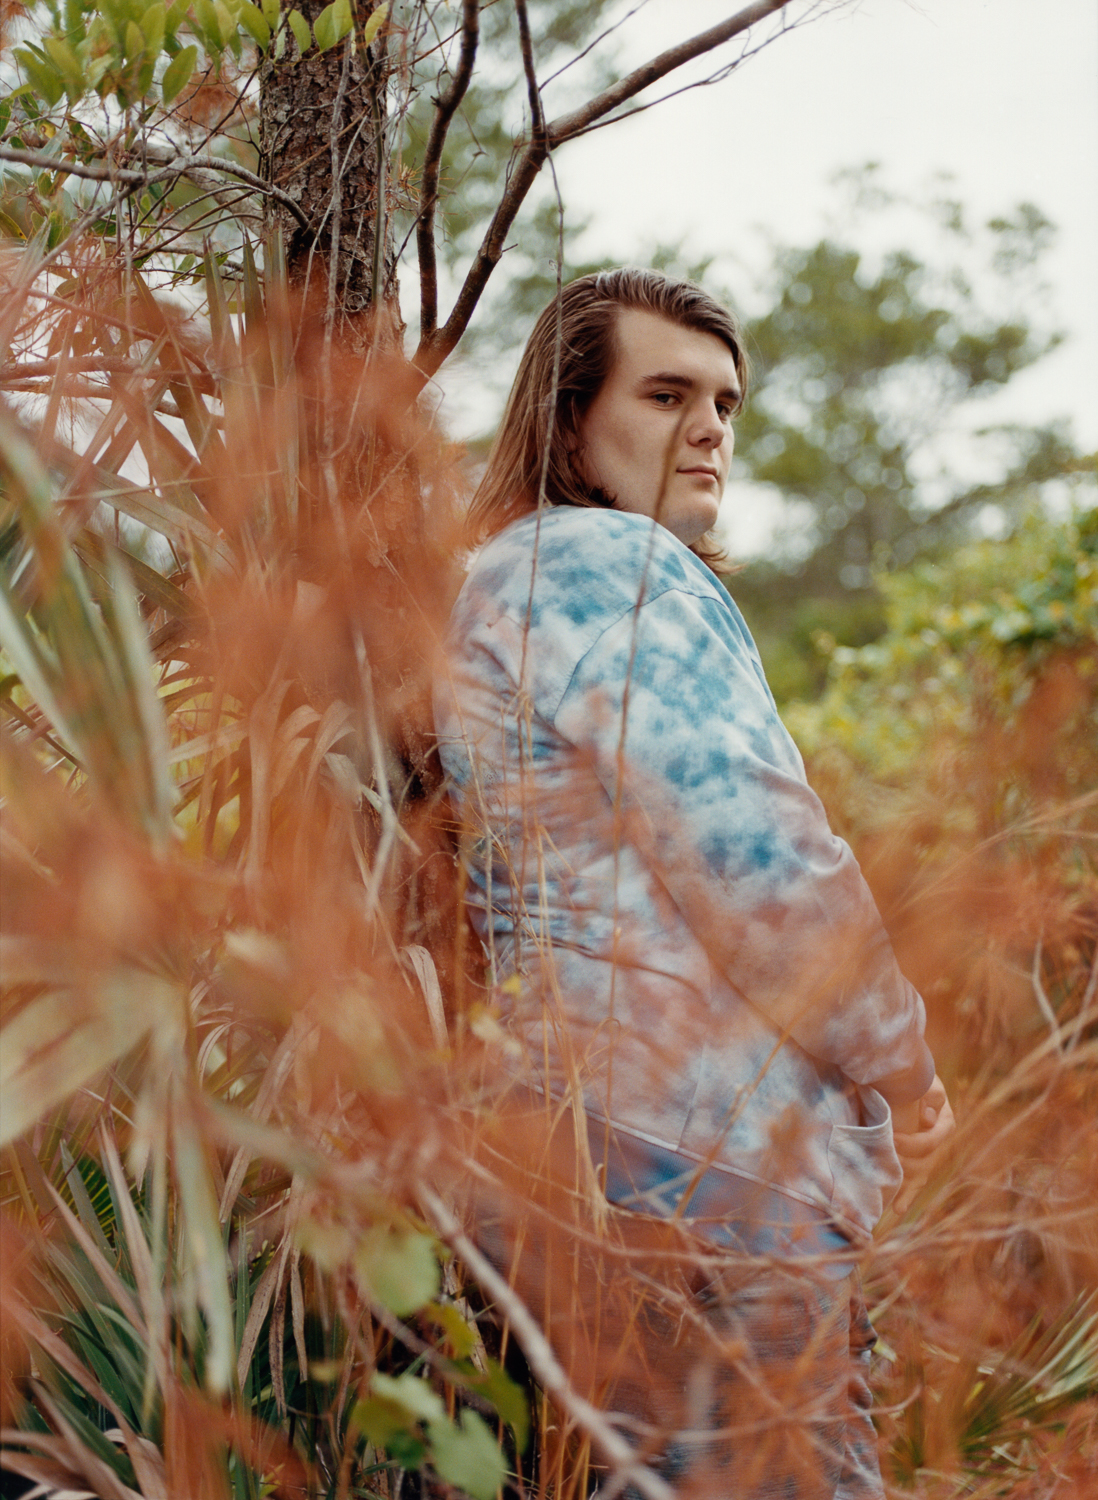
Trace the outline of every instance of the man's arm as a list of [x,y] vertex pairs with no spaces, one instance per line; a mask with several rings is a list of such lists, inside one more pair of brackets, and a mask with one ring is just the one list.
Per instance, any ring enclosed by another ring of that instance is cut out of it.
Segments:
[[900,973],[869,891],[848,846],[831,832],[820,801],[807,785],[799,755],[781,724],[748,637],[731,612],[709,597],[669,590],[609,627],[579,663],[555,716],[556,728],[593,758],[600,779],[619,811],[618,832],[641,849],[719,971],[742,996],[814,1057],[836,1065],[856,1083],[875,1085],[896,1106],[922,1097],[931,1085],[934,1064],[923,1040],[925,1012],[919,995]]

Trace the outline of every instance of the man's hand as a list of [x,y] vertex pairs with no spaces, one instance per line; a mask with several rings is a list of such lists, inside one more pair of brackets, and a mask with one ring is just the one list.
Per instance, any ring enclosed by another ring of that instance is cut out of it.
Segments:
[[[941,1079],[936,1074],[926,1094],[915,1105],[896,1112],[899,1119],[894,1118],[894,1140],[897,1153],[905,1170],[905,1176],[925,1177],[929,1161],[950,1137],[955,1129],[955,1118]],[[914,1130],[896,1130],[897,1123],[907,1126],[914,1125]]]

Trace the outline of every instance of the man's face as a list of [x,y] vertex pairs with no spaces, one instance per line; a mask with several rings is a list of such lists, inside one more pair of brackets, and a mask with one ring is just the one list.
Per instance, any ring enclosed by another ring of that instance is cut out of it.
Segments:
[[641,309],[620,309],[616,321],[617,360],[580,425],[582,471],[586,480],[612,496],[616,508],[656,519],[688,546],[714,525],[733,450],[731,419],[741,393],[732,352],[718,336],[682,326]]

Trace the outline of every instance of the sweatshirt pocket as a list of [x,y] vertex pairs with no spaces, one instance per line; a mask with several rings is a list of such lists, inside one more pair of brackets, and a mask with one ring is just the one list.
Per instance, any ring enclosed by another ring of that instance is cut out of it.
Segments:
[[860,1087],[857,1092],[861,1108],[861,1123],[833,1123],[828,1145],[828,1161],[834,1184],[832,1203],[836,1211],[868,1235],[872,1233],[886,1206],[899,1190],[903,1180],[903,1171],[894,1147],[891,1113],[885,1098],[872,1087]]

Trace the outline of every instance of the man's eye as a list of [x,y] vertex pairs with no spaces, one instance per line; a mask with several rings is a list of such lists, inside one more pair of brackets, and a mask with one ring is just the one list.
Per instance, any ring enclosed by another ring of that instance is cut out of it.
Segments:
[[672,406],[678,399],[677,393],[668,391],[659,391],[653,393],[653,400],[659,404],[665,406]]

